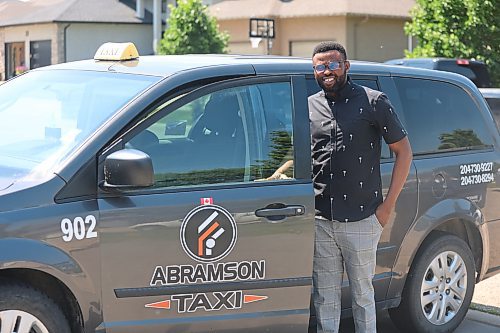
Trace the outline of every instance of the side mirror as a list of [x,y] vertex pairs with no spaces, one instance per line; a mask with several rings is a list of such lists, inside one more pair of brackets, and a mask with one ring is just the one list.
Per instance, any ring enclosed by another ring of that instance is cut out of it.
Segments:
[[139,150],[131,149],[124,149],[115,152],[106,157],[104,164],[104,182],[103,187],[110,189],[128,189],[149,187],[154,185],[154,174],[152,162],[149,155]]

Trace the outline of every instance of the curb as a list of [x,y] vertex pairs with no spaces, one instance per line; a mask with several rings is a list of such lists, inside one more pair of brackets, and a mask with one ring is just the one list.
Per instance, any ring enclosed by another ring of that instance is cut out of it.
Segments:
[[495,306],[488,305],[477,303],[472,302],[469,307],[471,310],[475,310],[493,315],[500,316],[500,308]]
[[[466,319],[473,321],[483,323],[500,328],[500,316],[484,312],[471,308],[470,308],[466,315]],[[496,309],[500,310],[500,309],[496,308]]]

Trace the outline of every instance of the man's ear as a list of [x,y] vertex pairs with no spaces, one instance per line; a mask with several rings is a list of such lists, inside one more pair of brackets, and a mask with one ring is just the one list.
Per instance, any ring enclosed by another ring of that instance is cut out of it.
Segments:
[[345,71],[347,72],[350,68],[350,62],[347,60],[346,59],[345,66]]

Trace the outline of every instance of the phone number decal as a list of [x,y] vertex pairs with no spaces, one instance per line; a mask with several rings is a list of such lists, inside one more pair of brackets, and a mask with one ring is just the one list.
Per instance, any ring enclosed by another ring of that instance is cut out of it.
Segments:
[[490,172],[493,170],[493,162],[486,162],[482,163],[475,163],[463,165],[460,165],[460,175],[477,174],[477,173]]
[[494,174],[492,173],[485,173],[481,174],[475,175],[462,176],[460,177],[461,181],[461,186],[464,186],[478,184],[493,182],[494,180]]

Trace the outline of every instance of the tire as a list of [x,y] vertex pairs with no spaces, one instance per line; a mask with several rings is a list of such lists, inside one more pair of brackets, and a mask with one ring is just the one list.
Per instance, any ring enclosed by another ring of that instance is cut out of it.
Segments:
[[[439,333],[452,332],[461,323],[467,312],[472,298],[475,284],[475,264],[471,250],[465,242],[456,236],[440,233],[431,236],[424,243],[416,257],[408,276],[403,292],[400,307],[389,310],[390,317],[402,332],[430,333]],[[445,266],[440,265],[446,260]],[[447,270],[441,270],[443,266]]]
[[72,333],[67,320],[60,308],[48,297],[44,294],[26,285],[6,283],[0,284],[0,332],[5,333]]

